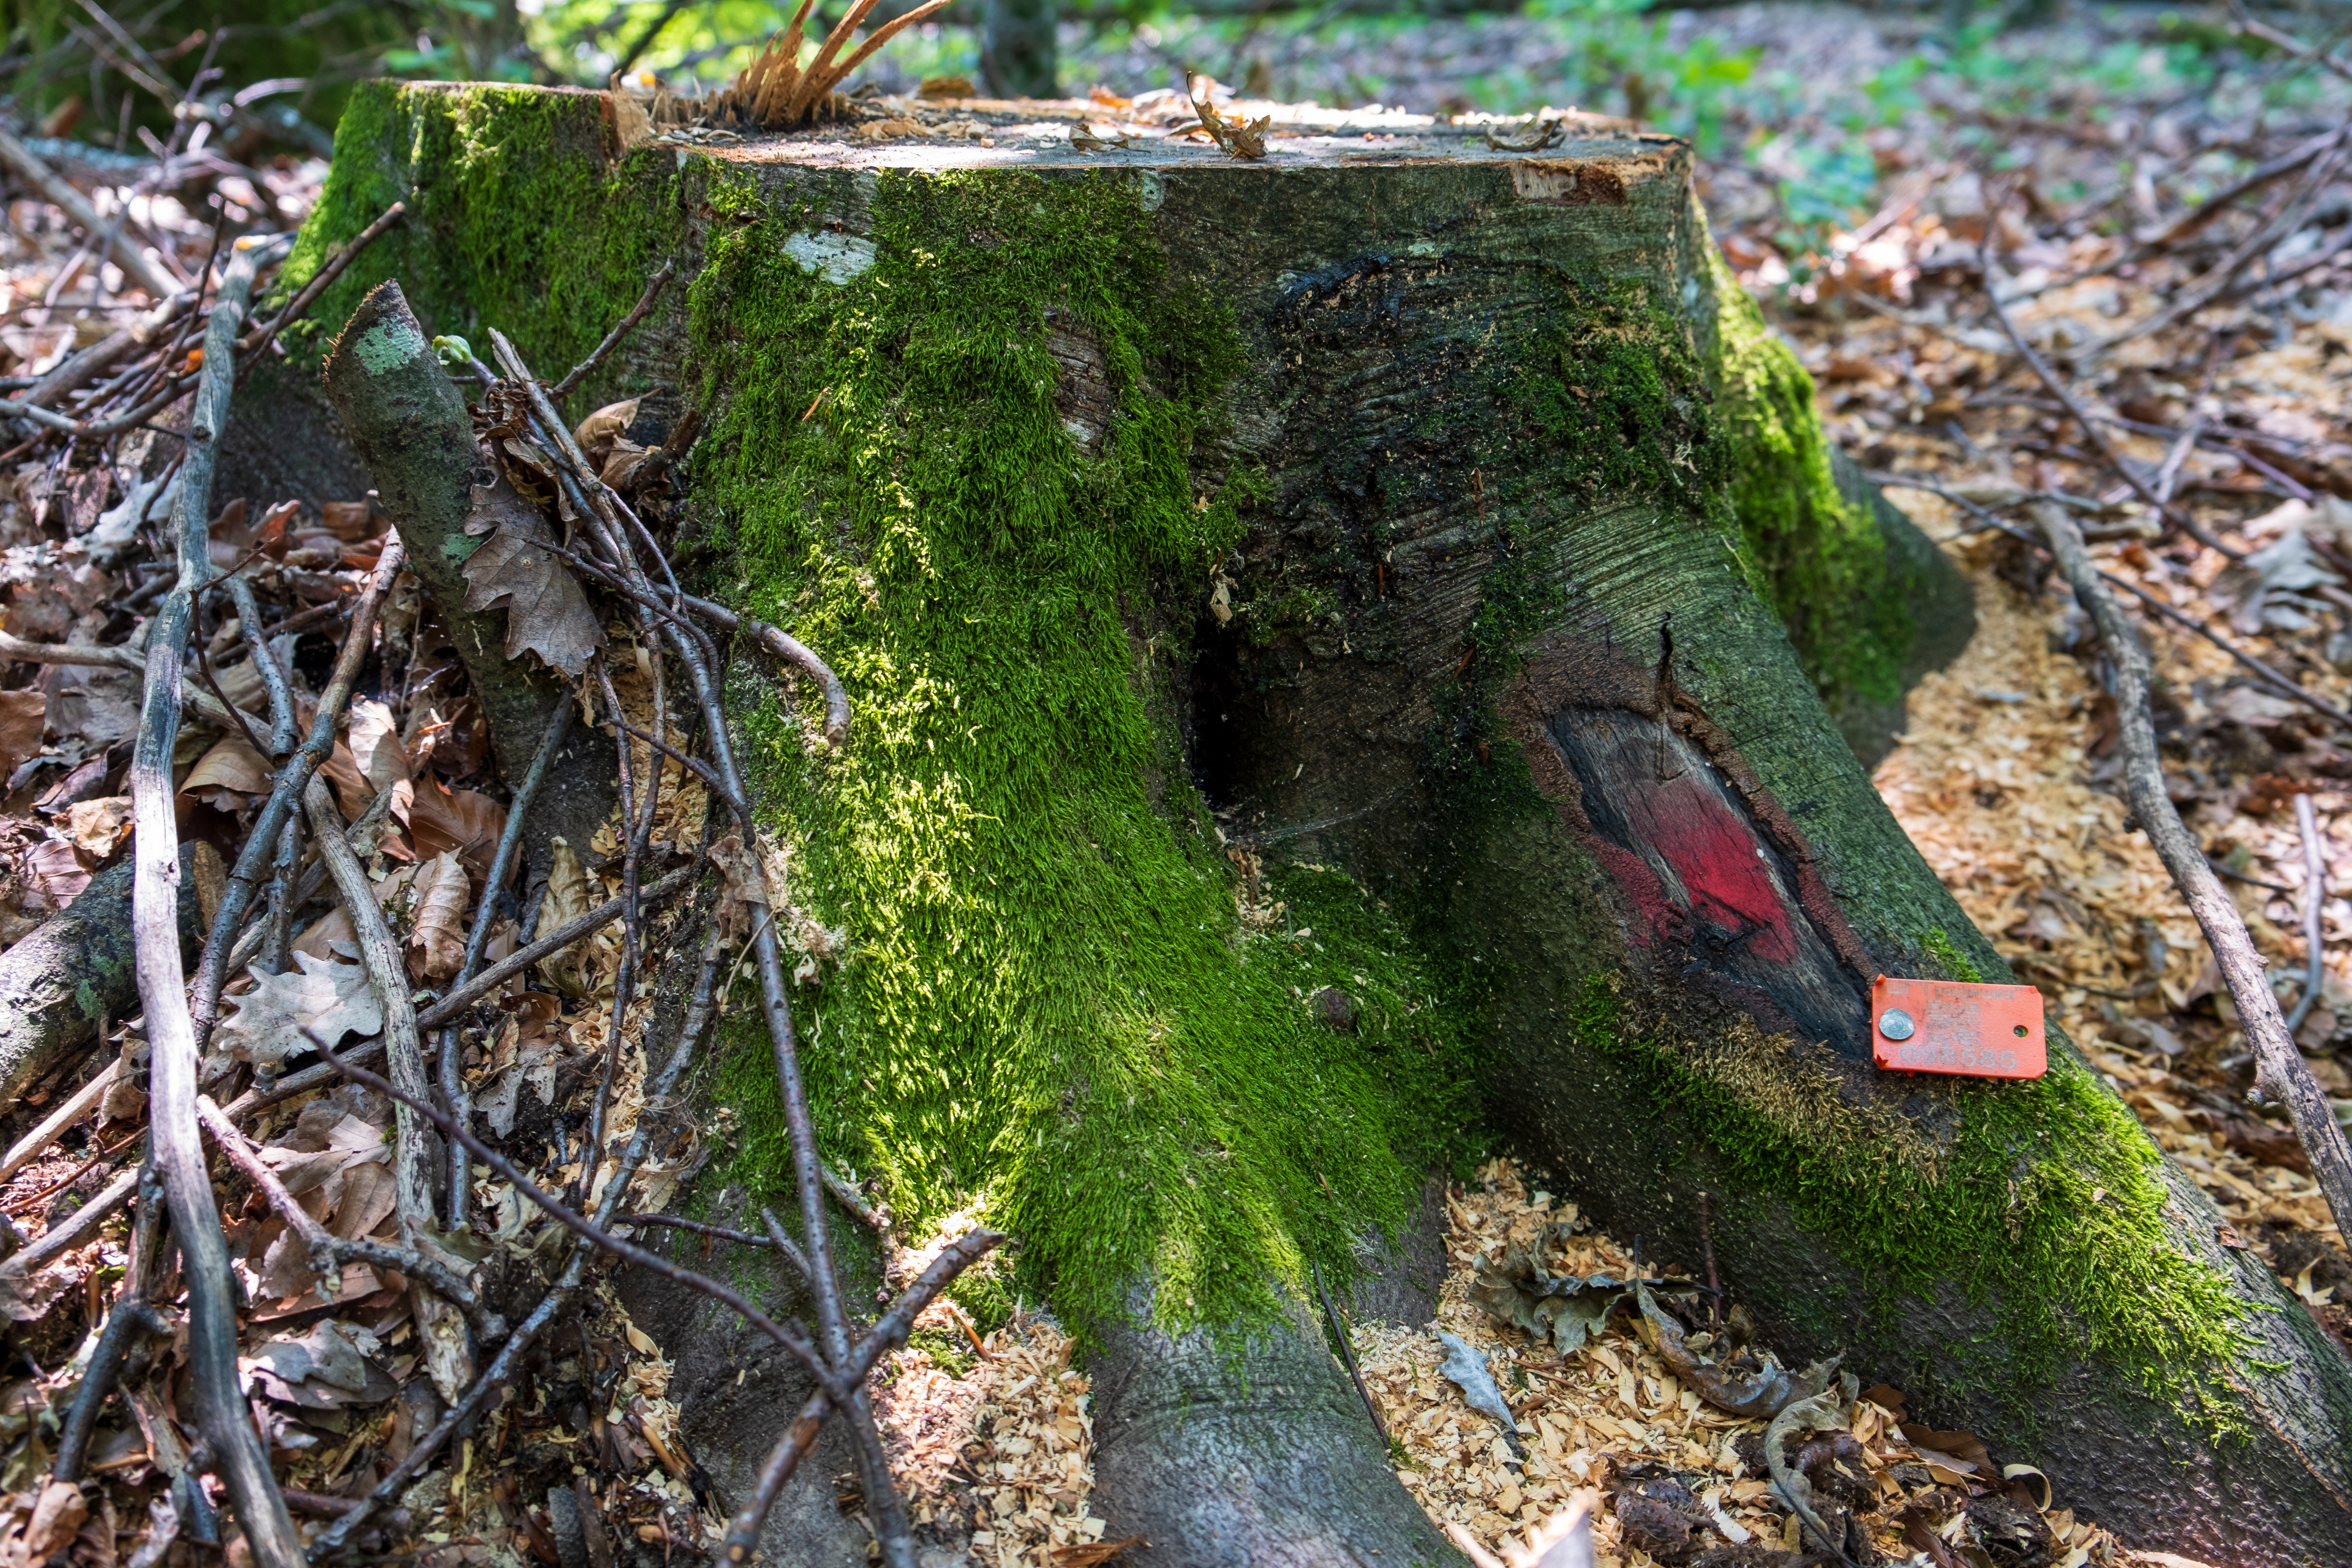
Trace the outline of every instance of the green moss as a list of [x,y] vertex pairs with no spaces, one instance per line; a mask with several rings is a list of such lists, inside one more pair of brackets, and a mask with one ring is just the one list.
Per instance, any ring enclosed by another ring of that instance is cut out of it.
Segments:
[[1969,984],[1981,983],[1982,976],[1976,965],[1952,944],[1944,930],[1939,928],[1924,932],[1919,942],[1923,952],[1941,966],[1949,979]]
[[1912,584],[1890,560],[1886,543],[1868,509],[1847,504],[1835,484],[1809,376],[1731,275],[1712,238],[1701,235],[1717,310],[1709,375],[1730,464],[1730,497],[1751,578],[1780,616],[1808,672],[1834,713],[1851,698],[1888,704],[1902,698],[1904,662],[1916,631],[1905,601]]
[[[1343,1278],[1366,1226],[1392,1224],[1463,1109],[1464,1034],[1392,919],[1343,876],[1296,868],[1268,873],[1288,924],[1252,930],[1237,919],[1233,869],[1187,777],[1166,704],[1182,636],[1142,627],[1155,572],[1199,580],[1241,534],[1233,494],[1198,492],[1187,462],[1242,352],[1226,312],[1166,283],[1156,243],[1125,180],[992,174],[926,178],[884,174],[872,197],[876,264],[844,286],[824,282],[786,256],[779,216],[714,235],[691,310],[714,425],[697,454],[696,498],[757,613],[783,616],[835,662],[857,705],[856,742],[839,759],[813,755],[803,719],[745,703],[743,751],[793,868],[795,902],[852,933],[854,957],[802,997],[815,1114],[827,1149],[885,1175],[900,1213],[917,1226],[974,1203],[1021,1237],[1021,1273],[1080,1325],[1127,1310],[1129,1287],[1149,1273],[1163,1323],[1247,1324],[1303,1280],[1308,1258]],[[1081,450],[1055,414],[1046,314],[1099,344],[1118,408],[1097,455]],[[770,1184],[787,1168],[765,1051],[735,1055],[723,1087],[746,1117],[742,1175]],[[1318,1022],[1307,999],[1329,984],[1349,991],[1360,1013],[1352,1035]]]
[[[376,80],[356,89],[337,132],[338,152],[318,203],[280,276],[279,292],[288,294],[312,277],[331,253],[398,200],[407,216],[359,256],[285,337],[299,362],[315,363],[369,289],[394,278],[430,332],[467,336],[483,360],[491,359],[486,327],[505,330],[537,370],[553,380],[577,363],[633,305],[662,258],[677,253],[685,221],[677,166],[665,149],[642,149],[616,167],[607,159],[598,96],[494,85],[407,84]],[[612,394],[641,391],[607,373],[574,396],[581,414]]]
[[[1794,1133],[1783,1120],[1675,1047],[1632,1026],[1612,983],[1598,975],[1587,980],[1571,1025],[1583,1045],[1632,1068],[1654,1100],[1690,1119],[1733,1192],[1785,1205],[1799,1225],[1825,1236],[1871,1289],[1881,1329],[1891,1328],[1900,1298],[1958,1287],[1971,1302],[1994,1306],[1999,1342],[1941,1347],[1961,1378],[1979,1378],[2031,1425],[2034,1400],[2068,1364],[2087,1354],[2118,1366],[2143,1391],[2217,1437],[2237,1432],[2242,1418],[2228,1382],[2249,1341],[2240,1329],[2246,1309],[2221,1275],[2178,1249],[2165,1232],[2161,1156],[2131,1113],[2070,1055],[2054,1051],[2047,1075],[2032,1082],[1955,1086],[1956,1136],[1939,1162],[1925,1162],[1884,1138]],[[1822,1339],[1844,1339],[1835,1324],[1822,1324]]]

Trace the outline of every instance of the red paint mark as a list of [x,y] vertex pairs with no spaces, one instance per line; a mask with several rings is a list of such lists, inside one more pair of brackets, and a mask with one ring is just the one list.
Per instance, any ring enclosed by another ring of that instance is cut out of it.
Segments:
[[1673,910],[1666,890],[1649,865],[1622,849],[1603,859],[1634,904],[1639,919],[1657,935],[1676,936],[1668,922],[1677,915],[1728,932],[1756,956],[1769,962],[1785,963],[1797,957],[1798,943],[1786,898],[1772,878],[1753,827],[1697,770],[1687,766],[1678,777],[1633,794],[1622,805],[1631,829],[1675,873],[1688,899],[1687,910]]

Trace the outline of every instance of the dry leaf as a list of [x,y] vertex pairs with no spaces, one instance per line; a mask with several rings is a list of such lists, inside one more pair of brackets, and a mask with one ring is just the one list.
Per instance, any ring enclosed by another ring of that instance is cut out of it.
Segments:
[[430,982],[454,977],[463,965],[470,882],[457,853],[447,850],[422,865],[416,876],[417,899],[409,944],[418,953],[418,977]]
[[509,524],[544,521],[541,507],[515,488],[495,453],[485,447],[481,450],[493,482],[471,485],[468,513],[463,526],[467,535],[484,537]]
[[345,738],[338,740],[335,750],[321,770],[335,793],[337,804],[347,820],[356,820],[379,794],[411,776],[409,763],[399,739],[397,725],[387,705],[372,699],[355,697],[351,705]]
[[467,790],[451,791],[429,775],[415,785],[405,813],[405,823],[420,859],[455,851],[463,861],[466,874],[478,882],[487,876],[508,816],[505,807],[488,795]]
[[79,1486],[73,1482],[51,1481],[42,1489],[21,1543],[26,1562],[40,1563],[71,1543],[89,1514],[89,1509]]
[[58,823],[79,850],[97,861],[104,861],[131,829],[133,813],[129,796],[105,796],[79,802],[68,808]]
[[582,421],[573,433],[575,442],[592,460],[599,460],[624,434],[635,416],[640,400],[633,398],[599,408]]
[[1266,155],[1265,134],[1271,124],[1270,115],[1250,121],[1238,115],[1229,118],[1222,116],[1205,99],[1194,98],[1193,105],[1200,118],[1202,129],[1231,157],[1245,160],[1262,159]]
[[507,656],[513,659],[528,650],[550,667],[575,676],[583,670],[592,653],[605,641],[603,626],[572,570],[550,550],[554,533],[543,516],[536,514],[501,525],[467,559],[462,571],[469,585],[463,607],[474,613],[505,605],[508,610]]
[[[536,973],[559,993],[580,999],[592,999],[607,992],[613,983],[612,967],[602,961],[609,955],[617,955],[617,939],[607,928],[540,961]],[[564,838],[553,838],[553,860],[537,929],[549,933],[593,907],[589,884],[580,860]]]
[[320,528],[345,542],[358,542],[373,538],[378,531],[373,523],[371,501],[364,500],[350,501],[329,501],[320,505]]
[[298,951],[293,954],[297,969],[276,974],[256,968],[250,971],[258,982],[253,989],[231,999],[238,1011],[221,1022],[215,1035],[215,1046],[234,1058],[264,1067],[313,1047],[307,1030],[331,1047],[349,1035],[372,1036],[383,1028],[382,1007],[361,966],[329,963]]
[[0,692],[0,777],[12,773],[25,762],[40,752],[47,722],[47,697],[40,689],[36,689]]
[[268,762],[240,735],[232,735],[221,740],[203,755],[180,787],[180,792],[226,812],[238,812],[252,799],[268,794],[271,786],[271,770]]
[[30,913],[66,909],[81,893],[90,880],[90,872],[72,844],[51,839],[33,846],[24,856],[19,868],[26,889],[19,900],[22,908]]

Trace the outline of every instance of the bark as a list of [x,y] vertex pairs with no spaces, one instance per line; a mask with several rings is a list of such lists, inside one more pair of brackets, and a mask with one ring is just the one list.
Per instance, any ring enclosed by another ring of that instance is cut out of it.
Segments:
[[[1782,616],[1878,627],[1857,668],[1902,671],[1948,648],[1965,613],[1950,568],[1881,513],[1838,507],[1803,376],[1767,345],[1712,254],[1679,142],[1589,135],[1525,156],[1434,126],[1373,146],[1340,128],[1254,163],[1164,143],[1105,153],[755,141],[716,165],[640,152],[599,223],[643,224],[641,171],[679,170],[698,321],[692,377],[677,331],[647,331],[679,385],[716,382],[689,475],[689,541],[727,565],[730,531],[781,530],[864,593],[808,643],[838,668],[861,717],[840,757],[798,744],[746,749],[810,847],[854,819],[845,798],[907,776],[1021,816],[1008,833],[1076,836],[1034,802],[1073,787],[1116,702],[1155,739],[1129,822],[1088,825],[1103,853],[1161,835],[1190,878],[1213,805],[1234,850],[1341,870],[1398,911],[1416,949],[1475,995],[1488,1060],[1486,1115],[1592,1216],[1660,1259],[1696,1262],[1698,1194],[1713,1194],[1715,1260],[1785,1359],[1843,1349],[1857,1373],[1907,1388],[1913,1413],[2050,1473],[2063,1500],[2137,1542],[2229,1565],[2352,1555],[2352,1366],[2255,1258],[2217,1242],[2218,1215],[2054,1030],[2046,1080],[1993,1086],[1878,1071],[1864,1030],[1874,974],[1958,978],[1935,953],[2010,978],[1880,803],[1785,632]],[[1304,1311],[1291,1305],[1245,1326],[1247,1381],[1160,1318],[1096,1321],[1099,1511],[1115,1535],[1149,1533],[1156,1563],[1443,1561]],[[1086,276],[1024,273],[1051,204],[1149,226],[1149,247],[1086,259],[1232,312],[1224,430],[1202,427],[1180,474],[1137,462],[1068,502],[1055,467],[1127,456],[1188,365],[1181,335],[1133,342],[1150,300],[1125,295],[1128,322],[1063,315]],[[1128,487],[1149,484],[1181,515],[1238,507],[1239,543],[1132,573],[1115,593],[1130,662],[1024,755],[991,749],[972,704],[1096,626],[1053,551],[1100,538]],[[730,1506],[805,1388],[753,1384],[724,1320],[646,1307],[677,1355],[688,1436]],[[921,941],[913,918],[878,902],[845,909],[865,929],[810,1058],[897,1047],[980,1082],[994,1065],[944,1011],[850,1016],[889,940]],[[820,379],[831,288],[866,308],[926,300],[872,400],[925,397],[851,459],[821,445],[871,414]],[[974,652],[950,603],[901,590],[909,539],[929,569],[980,559],[1033,592]],[[893,1087],[863,1068],[820,1083],[819,1124],[891,1160],[924,1157],[857,1113]],[[1026,395],[1069,441],[1024,475],[996,473],[990,408]],[[775,1561],[852,1561],[811,1478],[841,1468],[835,1453],[793,1482],[810,1530],[768,1532]],[[680,1199],[748,1230],[773,1174],[735,1165]],[[991,881],[958,892],[1067,936],[1064,889]],[[957,347],[989,290],[1020,298],[1030,342]],[[1044,348],[1043,382],[982,387],[992,359]],[[728,697],[746,721],[782,696],[739,665]],[[1807,543],[1757,572],[1768,510]],[[1076,1081],[1047,1087],[1069,1126],[1103,1112]],[[768,556],[770,604],[823,583]],[[964,714],[929,740],[922,714],[953,689]],[[988,223],[919,224],[999,193]],[[484,183],[482,224],[532,199]],[[995,954],[940,952],[941,986]],[[582,242],[563,232],[532,240],[547,267]],[[954,354],[967,379],[925,393],[929,370]],[[921,294],[934,259],[972,288]],[[977,545],[935,519],[985,518]],[[989,996],[991,1026],[1029,999]],[[503,112],[452,96],[449,115]]]
[[[96,874],[76,900],[0,955],[0,1100],[13,1104],[40,1078],[68,1063],[98,1044],[102,1025],[129,1016],[138,1005],[131,902],[133,865],[126,859]],[[187,845],[181,853],[183,873],[179,885],[179,928],[184,961],[192,956],[202,934],[192,857],[198,847]]]
[[[371,291],[343,328],[324,368],[325,394],[407,549],[410,563],[446,628],[490,728],[494,755],[503,777],[521,780],[565,688],[554,671],[505,657],[505,611],[467,612],[463,563],[480,541],[464,532],[474,481],[489,478],[479,459],[464,400],[394,281]],[[524,840],[534,882],[544,880],[548,841],[556,835],[583,844],[610,806],[614,785],[599,736],[582,731],[572,737],[534,804]]]

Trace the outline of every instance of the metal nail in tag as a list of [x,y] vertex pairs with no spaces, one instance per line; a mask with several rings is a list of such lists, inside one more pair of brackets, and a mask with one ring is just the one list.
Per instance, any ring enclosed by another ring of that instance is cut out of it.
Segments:
[[2034,987],[1879,977],[1874,983],[1871,1000],[1874,1058],[1878,1067],[1907,1071],[2024,1079],[2042,1077],[2047,1065],[2042,998]]

